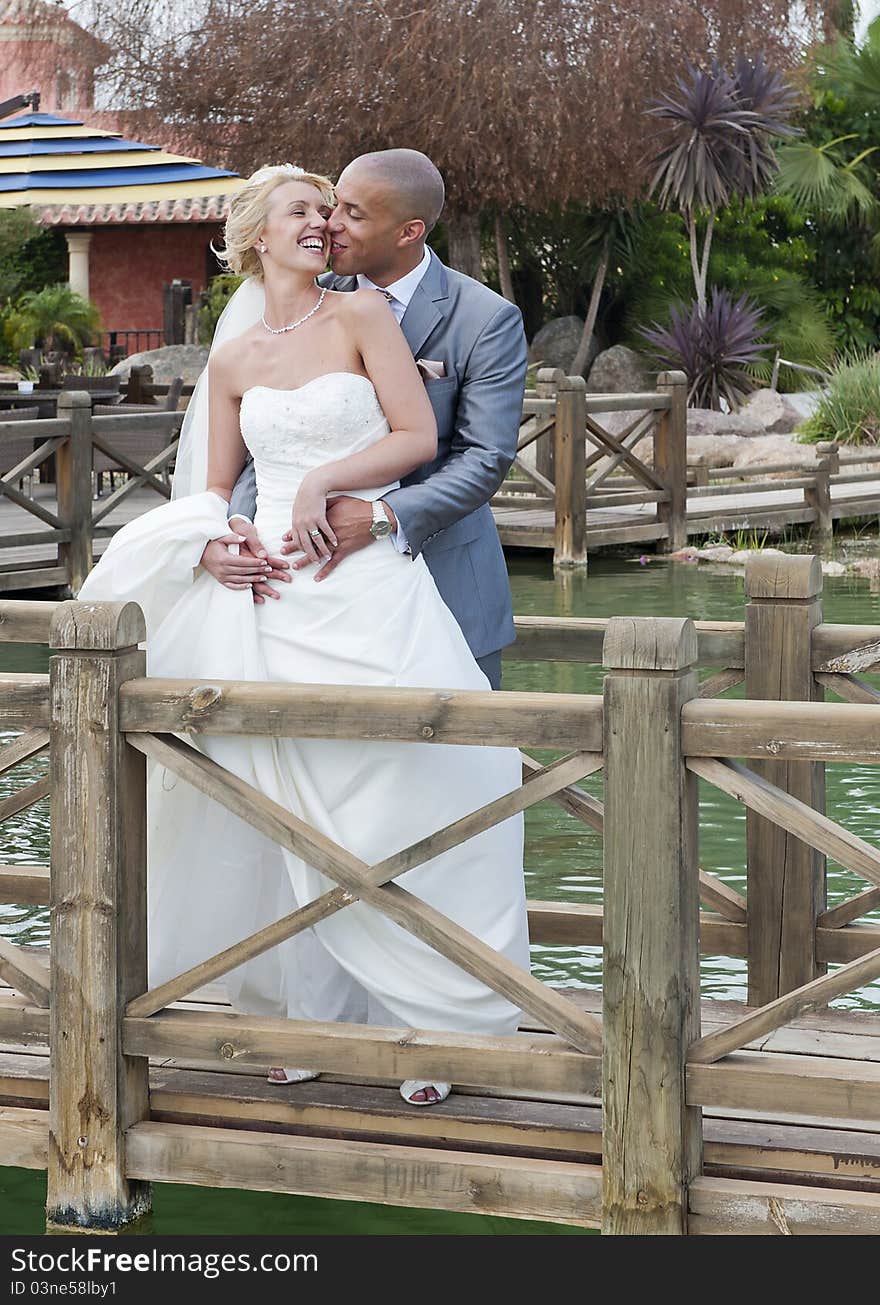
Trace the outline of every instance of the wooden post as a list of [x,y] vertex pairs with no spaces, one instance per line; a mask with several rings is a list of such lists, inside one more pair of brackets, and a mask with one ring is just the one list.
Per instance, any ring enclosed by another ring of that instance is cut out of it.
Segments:
[[70,420],[70,435],[59,448],[56,455],[56,475],[58,514],[65,527],[71,531],[71,540],[58,546],[59,563],[66,568],[67,584],[72,595],[77,594],[92,566],[92,483],[91,396],[83,391],[61,392],[58,399],[58,416]]
[[685,767],[681,744],[680,716],[683,704],[697,694],[697,640],[691,620],[674,618],[612,618],[604,640],[605,822],[603,1045],[603,1233],[615,1235],[687,1233],[687,1186],[701,1173],[701,1111],[685,1106],[685,1065],[688,1046],[699,1036],[699,937],[696,779]]
[[677,552],[687,545],[687,378],[683,372],[669,371],[658,374],[657,392],[670,394],[672,407],[662,413],[656,427],[654,439],[654,469],[661,478],[669,496],[668,502],[657,504],[657,519],[668,524],[668,534],[666,540],[659,540],[657,546],[661,552]]
[[121,1230],[150,1207],[150,1186],[125,1179],[125,1129],[148,1117],[148,1060],[122,1055],[121,1020],[127,1001],[146,990],[146,780],[144,755],[127,745],[118,725],[118,694],[121,683],[145,675],[145,655],[136,645],[146,637],[142,613],[135,604],[59,604],[50,630],[51,664],[51,953],[50,1094],[47,1220],[54,1227]]
[[839,473],[839,447],[836,441],[825,441],[817,445],[818,459],[813,487],[804,489],[805,502],[816,510],[816,516],[811,532],[821,552],[829,550],[833,541],[833,519],[831,510],[830,475]]
[[[536,470],[547,479],[555,483],[555,439],[552,431],[538,439],[535,445]],[[549,398],[556,399],[558,388],[565,378],[565,372],[560,368],[539,368],[536,378],[536,397],[541,398]]]
[[587,567],[586,535],[586,409],[585,404],[586,384],[583,377],[563,377],[558,388],[554,437],[556,474],[554,560],[554,567]]
[[[825,857],[763,817],[747,811],[748,1004],[760,1006],[815,978],[824,970],[816,962],[815,933],[817,917],[826,906]],[[745,613],[745,692],[748,699],[809,702],[822,700],[823,692],[811,670],[812,631],[821,621],[822,571],[817,557],[769,555],[752,559],[746,567],[745,588],[749,600]],[[754,771],[818,811],[824,811],[825,768],[822,762],[752,761]]]
[[155,402],[154,396],[147,392],[147,387],[153,385],[153,370],[150,364],[136,364],[131,366],[129,373],[129,377],[123,402],[135,404],[151,404]]

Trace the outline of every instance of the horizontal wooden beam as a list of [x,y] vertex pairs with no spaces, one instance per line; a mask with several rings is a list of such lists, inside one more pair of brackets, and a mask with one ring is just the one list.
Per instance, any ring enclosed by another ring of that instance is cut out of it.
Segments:
[[0,642],[48,643],[50,625],[55,609],[60,605],[56,602],[5,600],[0,602]]
[[[529,900],[528,905],[529,933],[531,943],[545,945],[602,946],[603,907],[599,905]],[[714,914],[700,912],[700,941],[702,954],[742,957],[747,956],[747,925],[743,922],[735,922]]]
[[49,1011],[3,990],[0,994],[0,1043],[43,1047],[49,1045]]
[[0,673],[0,729],[11,729],[28,730],[35,727],[49,728],[49,676],[44,674]]
[[735,1110],[759,1111],[766,1114],[799,1115],[835,1120],[843,1128],[851,1120],[880,1122],[880,1062],[801,1055],[790,1056],[775,1052],[737,1051],[715,1064],[688,1064],[686,1071],[688,1104]]
[[5,1167],[46,1170],[48,1161],[48,1141],[49,1131],[48,1110],[14,1107],[0,1107],[0,1163]]
[[693,699],[684,706],[682,714],[683,749],[687,757],[741,757],[750,759],[847,761],[871,764],[880,763],[880,714],[875,707],[843,703],[814,703]]
[[[514,660],[559,660],[589,663],[602,666],[602,649],[608,618],[545,617],[515,616],[517,642],[504,650],[505,659]],[[699,622],[695,623],[698,642],[698,665],[742,669],[744,665],[744,638],[742,622]]]
[[496,1156],[396,1145],[148,1122],[135,1125],[126,1134],[126,1172],[129,1179],[296,1194],[375,1202],[387,1205],[436,1209],[598,1227],[601,1213],[601,1168],[563,1161]]
[[688,1231],[690,1235],[858,1235],[873,1236],[880,1233],[880,1194],[811,1186],[795,1186],[780,1182],[764,1183],[753,1180],[701,1177],[690,1185]]
[[49,866],[40,864],[24,865],[5,864],[0,866],[0,902],[5,904],[34,905],[48,905],[50,892]]
[[127,682],[120,691],[121,728],[127,732],[246,734],[280,737],[390,740],[441,744],[539,747],[601,752],[603,747],[602,698],[595,695],[540,693],[505,693],[266,683],[145,678]]
[[502,1038],[311,1021],[294,1021],[236,1014],[174,1009],[147,1018],[125,1017],[123,1025],[124,1050],[129,1055],[196,1060],[222,1068],[235,1064],[266,1066],[278,1064],[307,1065],[322,1071],[394,1079],[444,1077],[448,1080],[478,1086],[506,1087],[597,1096],[601,1086],[601,1058],[574,1051],[563,1039],[547,1034],[520,1034]]

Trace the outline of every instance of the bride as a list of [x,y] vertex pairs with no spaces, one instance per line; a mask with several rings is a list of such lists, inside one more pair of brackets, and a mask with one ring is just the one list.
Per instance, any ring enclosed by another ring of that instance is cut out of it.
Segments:
[[[225,234],[224,261],[247,276],[218,325],[210,361],[187,413],[171,502],[135,520],[118,533],[79,594],[80,599],[135,600],[145,610],[148,672],[158,676],[487,690],[488,685],[423,561],[400,554],[388,536],[351,555],[321,584],[314,577],[336,542],[326,516],[327,498],[341,492],[375,502],[437,450],[434,416],[413,358],[385,297],[369,289],[337,294],[315,284],[328,258],[332,186],[327,179],[287,165],[260,169],[233,198]],[[516,750],[389,742],[198,736],[204,753],[371,865],[520,786],[520,758]],[[226,977],[233,1006],[257,1014],[494,1034],[515,1032],[520,1013],[512,1004],[370,906],[358,901]],[[157,766],[151,772],[149,796],[150,985],[160,983],[335,887],[321,873]],[[406,874],[405,887],[527,970],[528,942],[522,864],[522,817],[514,817]],[[255,526],[269,554],[277,554],[288,531],[311,565],[292,573],[277,602],[254,605],[250,591],[225,588],[198,564],[207,541],[228,536],[227,503],[250,450],[259,490]],[[400,1091],[411,1105],[429,1105],[448,1096],[450,1084],[408,1080]],[[273,1081],[297,1082],[316,1076],[311,1070],[270,1070]]]

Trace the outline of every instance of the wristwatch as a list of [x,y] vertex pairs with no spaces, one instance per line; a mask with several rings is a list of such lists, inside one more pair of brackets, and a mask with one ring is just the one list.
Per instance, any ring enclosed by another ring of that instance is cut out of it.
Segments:
[[387,515],[384,505],[380,499],[372,502],[372,522],[370,528],[370,533],[375,540],[386,538],[392,534],[393,527]]

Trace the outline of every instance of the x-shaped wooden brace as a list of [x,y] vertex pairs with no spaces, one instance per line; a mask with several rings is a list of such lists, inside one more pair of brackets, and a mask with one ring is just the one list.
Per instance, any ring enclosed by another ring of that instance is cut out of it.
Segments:
[[439,911],[390,881],[602,767],[602,754],[578,753],[557,761],[534,775],[525,785],[371,867],[174,735],[127,734],[129,744],[218,802],[272,840],[341,885],[257,933],[130,1002],[126,1014],[137,1018],[151,1015],[203,985],[331,915],[360,898],[559,1034],[581,1051],[595,1053],[601,1046],[600,1026],[597,1020],[502,956]]

